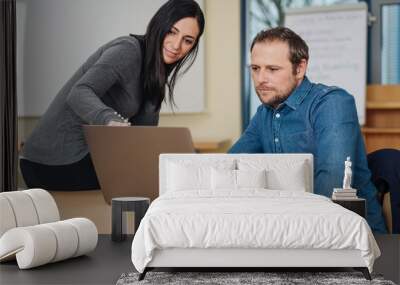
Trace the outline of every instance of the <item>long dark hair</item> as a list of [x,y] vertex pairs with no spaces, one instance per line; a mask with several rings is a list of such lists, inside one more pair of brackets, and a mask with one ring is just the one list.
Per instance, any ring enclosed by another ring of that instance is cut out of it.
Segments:
[[[146,33],[143,37],[143,43],[144,57],[142,71],[142,78],[145,97],[144,101],[151,101],[159,110],[165,98],[166,85],[168,87],[169,99],[171,106],[175,105],[174,100],[174,87],[181,68],[187,63],[187,65],[182,74],[186,72],[192,65],[197,55],[199,39],[203,32],[205,23],[203,12],[197,3],[193,0],[170,0],[162,5],[150,21],[147,27]],[[196,19],[199,27],[199,34],[194,45],[190,51],[185,57],[174,63],[169,65],[165,64],[162,53],[163,43],[165,37],[175,23],[186,17],[192,17]]]

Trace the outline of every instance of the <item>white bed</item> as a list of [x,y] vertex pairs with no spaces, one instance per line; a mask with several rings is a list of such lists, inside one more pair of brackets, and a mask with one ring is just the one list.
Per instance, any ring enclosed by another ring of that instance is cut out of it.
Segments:
[[352,267],[362,270],[368,280],[375,259],[381,254],[367,223],[362,217],[332,202],[328,198],[313,194],[313,156],[308,154],[164,154],[160,156],[159,168],[160,180],[160,197],[153,202],[137,230],[132,245],[132,261],[137,270],[142,273],[141,280],[149,269],[157,267]]

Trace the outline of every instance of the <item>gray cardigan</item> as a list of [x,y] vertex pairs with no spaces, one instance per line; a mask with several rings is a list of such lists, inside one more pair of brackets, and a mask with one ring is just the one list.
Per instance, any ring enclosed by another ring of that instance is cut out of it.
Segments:
[[31,161],[48,165],[62,165],[69,164],[79,161],[89,152],[84,136],[82,124],[106,125],[110,120],[121,121],[116,112],[125,118],[131,118],[131,122],[135,125],[158,125],[159,111],[151,103],[147,103],[142,106],[143,96],[143,85],[140,80],[142,61],[142,53],[139,41],[133,36],[124,36],[116,39],[102,46],[92,55],[88,59],[66,83],[56,96],[32,133],[25,142],[22,152],[21,157]]

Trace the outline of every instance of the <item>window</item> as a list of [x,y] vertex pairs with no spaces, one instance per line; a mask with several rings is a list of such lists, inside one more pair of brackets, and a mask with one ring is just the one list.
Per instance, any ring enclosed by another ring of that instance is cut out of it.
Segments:
[[400,84],[400,0],[370,0],[370,10],[375,19],[375,20],[370,30],[369,58],[368,59],[370,68],[368,73],[369,83],[380,84]]
[[[376,54],[371,55],[381,57],[381,68],[380,81],[376,80],[379,78],[374,78],[377,82],[383,84],[400,84],[400,3],[398,4],[384,4],[380,6],[381,23],[380,32],[381,52]],[[379,14],[379,11],[375,12]]]

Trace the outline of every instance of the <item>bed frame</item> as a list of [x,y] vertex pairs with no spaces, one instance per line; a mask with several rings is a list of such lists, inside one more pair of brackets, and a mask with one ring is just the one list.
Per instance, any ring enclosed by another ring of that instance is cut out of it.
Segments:
[[172,249],[156,250],[152,260],[145,269],[139,276],[139,280],[143,280],[147,272],[157,268],[234,268],[240,271],[246,271],[246,269],[255,268],[328,268],[349,267],[362,272],[367,281],[372,279],[359,250],[331,250],[309,249],[240,249],[236,248],[222,249],[188,249],[174,248]]
[[[170,248],[168,249],[157,249],[154,253],[153,259],[139,276],[139,280],[143,280],[147,272],[156,268],[227,268],[238,269],[238,271],[244,271],[251,268],[337,268],[349,267],[362,272],[367,281],[372,279],[359,250],[339,250],[317,249],[274,249],[234,248],[212,248],[208,249],[186,248]],[[306,190],[313,193],[313,156],[310,154],[279,154],[279,158],[277,154],[204,154],[200,155],[188,154],[161,154],[159,162],[159,168],[160,182],[159,186],[160,194],[165,193],[166,177],[166,163],[170,160],[224,158],[224,159],[246,157],[250,156],[255,158],[268,156],[272,160],[277,159],[286,159],[302,161],[306,161],[308,168],[306,175],[308,178],[308,186]]]

